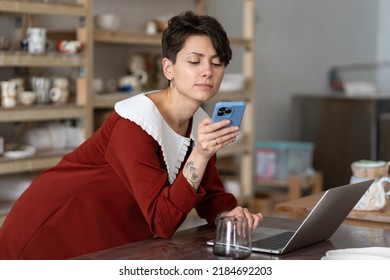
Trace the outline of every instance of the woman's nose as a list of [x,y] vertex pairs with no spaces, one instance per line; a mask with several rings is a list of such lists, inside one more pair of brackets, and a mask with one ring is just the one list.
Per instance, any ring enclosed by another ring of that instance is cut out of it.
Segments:
[[209,63],[204,63],[202,69],[202,76],[204,77],[208,77],[212,75],[212,71],[211,64]]

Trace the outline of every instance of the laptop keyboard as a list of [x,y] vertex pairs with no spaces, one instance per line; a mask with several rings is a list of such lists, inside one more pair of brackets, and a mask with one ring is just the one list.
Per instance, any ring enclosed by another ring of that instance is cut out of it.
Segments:
[[277,249],[283,248],[288,242],[294,234],[296,232],[291,231],[287,231],[281,233],[252,242],[252,247],[256,247],[270,249],[276,250]]

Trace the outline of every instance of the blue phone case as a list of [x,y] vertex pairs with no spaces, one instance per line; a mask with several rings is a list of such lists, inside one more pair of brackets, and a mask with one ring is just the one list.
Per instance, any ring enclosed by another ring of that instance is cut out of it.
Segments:
[[212,123],[219,122],[219,121],[228,119],[231,121],[230,126],[240,126],[246,106],[245,102],[237,101],[232,102],[228,101],[221,101],[216,104],[215,107],[212,118]]

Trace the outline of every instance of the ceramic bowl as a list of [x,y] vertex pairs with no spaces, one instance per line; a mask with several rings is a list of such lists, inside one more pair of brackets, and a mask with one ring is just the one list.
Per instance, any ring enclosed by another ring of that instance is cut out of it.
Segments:
[[23,91],[19,93],[18,98],[19,103],[26,106],[30,106],[33,105],[36,99],[36,93],[33,91]]
[[94,19],[95,23],[95,27],[98,29],[110,31],[116,31],[119,27],[120,23],[119,16],[115,14],[111,13],[106,13],[102,14],[96,15]]
[[227,73],[225,74],[220,86],[220,91],[224,92],[235,91],[243,90],[245,85],[245,78],[243,74],[239,73]]
[[383,176],[387,176],[388,173],[389,163],[385,161],[360,160],[360,161],[353,162],[351,165],[353,176],[360,178],[371,179],[375,179],[379,178]]

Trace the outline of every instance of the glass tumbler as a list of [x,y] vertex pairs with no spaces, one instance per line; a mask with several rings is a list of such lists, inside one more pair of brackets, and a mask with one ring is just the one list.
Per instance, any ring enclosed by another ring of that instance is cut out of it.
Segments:
[[247,220],[244,217],[229,216],[225,217],[218,218],[216,232],[214,242],[213,252],[217,259],[231,260],[238,259],[246,259],[250,256],[252,251],[251,242],[251,234],[249,229]]

